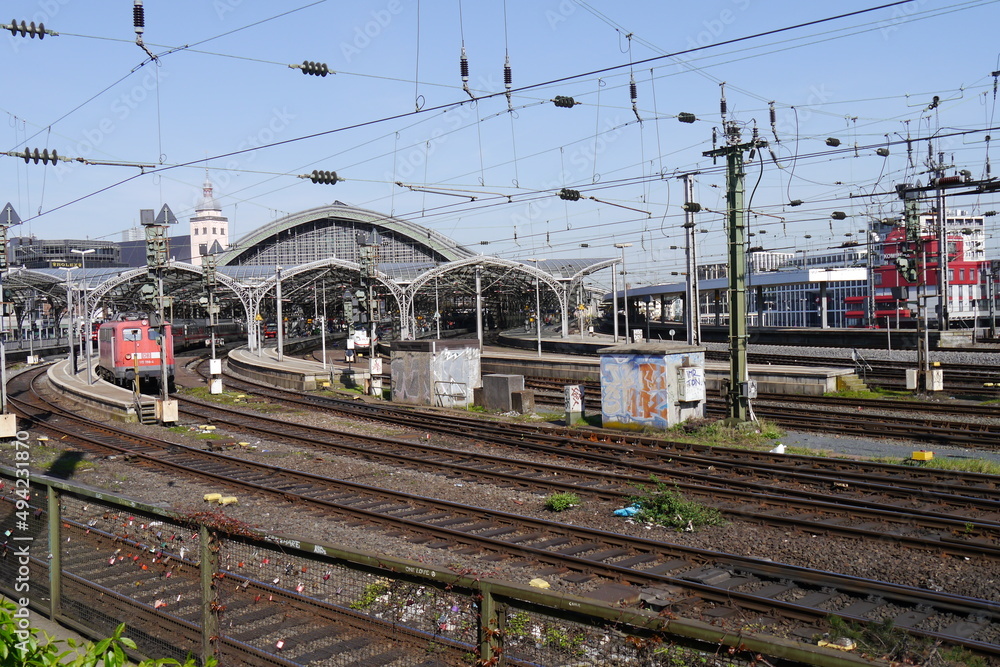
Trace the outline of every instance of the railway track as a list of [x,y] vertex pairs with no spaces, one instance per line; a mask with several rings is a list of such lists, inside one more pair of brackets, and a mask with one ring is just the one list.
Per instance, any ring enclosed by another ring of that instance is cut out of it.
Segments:
[[[803,366],[827,366],[836,365],[859,369],[859,375],[863,375],[868,384],[885,388],[900,389],[905,386],[905,371],[917,367],[915,350],[901,353],[914,358],[907,360],[892,360],[870,359],[858,364],[848,356],[834,359],[804,355],[757,353],[748,353],[748,363]],[[945,391],[982,393],[985,383],[1000,383],[1000,372],[991,367],[980,364],[968,364],[948,363],[944,368]],[[729,361],[729,352],[708,350],[705,358],[717,361]]]
[[[847,473],[838,479],[758,464],[749,471],[745,460],[726,463],[715,457],[671,453],[664,463],[664,449],[608,446],[598,453],[589,440],[579,439],[587,448],[575,448],[572,437],[552,438],[555,444],[529,444],[530,438],[498,438],[492,433],[477,433],[486,445],[505,445],[515,452],[530,451],[553,462],[528,461],[402,439],[353,437],[343,432],[289,425],[286,418],[273,418],[245,412],[235,412],[204,402],[181,397],[185,415],[237,432],[309,446],[317,455],[333,453],[410,468],[424,469],[461,480],[532,489],[542,493],[564,491],[625,504],[652,478],[669,482],[688,496],[721,507],[732,516],[762,523],[783,523],[801,531],[883,539],[887,532],[903,544],[968,557],[1000,558],[1000,495],[974,498],[957,487],[931,492],[916,485],[875,482]],[[850,491],[831,499],[829,488],[838,484]],[[762,492],[764,475],[772,476],[771,493]],[[792,506],[810,519],[782,515]],[[278,393],[268,397],[303,404]],[[905,513],[898,508],[901,502],[910,503]]]
[[[990,503],[988,503],[989,509],[990,507],[989,511],[992,511],[996,509],[996,505],[994,505],[991,501]],[[407,416],[410,419],[412,419],[413,415],[408,413]],[[658,452],[657,455],[662,457],[662,452]],[[449,427],[451,428],[455,427],[453,425]],[[484,464],[488,466],[490,464]],[[827,483],[829,483],[829,480],[827,480]],[[494,426],[496,425],[490,425],[492,426],[490,427]],[[522,436],[522,440],[524,439]]]
[[[1000,410],[995,405],[942,403],[919,401],[857,399],[817,396],[777,395],[759,395],[752,405],[756,416],[785,428],[864,437],[881,437],[926,442],[934,445],[1000,451],[1000,423],[982,422],[981,417],[1000,419]],[[556,380],[538,381],[532,378],[526,385],[540,390],[535,395],[536,404],[561,408],[564,401],[562,394],[551,393],[551,388],[563,386]],[[706,402],[706,417],[723,417],[726,413],[725,402],[710,396]],[[587,391],[587,404],[592,411],[599,408],[599,386]],[[945,415],[959,419],[936,418],[929,415]],[[981,419],[974,422],[960,417]],[[567,379],[566,384],[578,384]]]
[[[525,567],[559,572],[564,579],[581,581],[598,577],[613,578],[658,592],[660,602],[678,613],[732,614],[767,610],[787,618],[817,622],[832,612],[827,603],[834,601],[838,615],[865,623],[864,615],[876,608],[896,619],[900,627],[911,628],[918,623],[929,629],[913,629],[915,633],[990,653],[1000,650],[993,636],[998,632],[990,603],[936,593],[694,549],[684,549],[667,544],[492,511],[485,513],[471,508],[287,471],[205,454],[170,443],[157,443],[146,438],[117,451],[127,450],[147,464],[170,465],[174,475],[178,469],[259,489],[262,476],[269,482],[262,492],[277,494],[302,506],[321,507],[326,516],[332,511],[353,521],[377,522],[408,539],[440,543],[440,548],[467,549],[518,559]],[[63,433],[78,438],[87,426],[74,422]],[[92,439],[91,445],[110,447],[106,432]],[[985,623],[968,624],[969,614],[988,619]],[[877,605],[865,601],[875,591],[881,596]],[[53,410],[52,406],[33,409],[20,403],[18,410]]]
[[730,462],[734,465],[771,465],[781,468],[801,466],[815,474],[841,475],[860,470],[860,476],[878,475],[904,486],[906,494],[921,493],[931,484],[938,489],[942,483],[941,475],[953,476],[949,486],[961,494],[978,493],[980,489],[996,489],[1000,484],[995,476],[975,473],[929,470],[920,468],[836,459],[786,455],[776,456],[766,453],[672,441],[666,438],[598,429],[573,429],[504,421],[494,421],[465,416],[456,411],[426,410],[383,403],[332,398],[321,394],[292,392],[230,376],[226,379],[229,388],[247,391],[266,401],[279,401],[296,406],[321,409],[359,418],[391,423],[421,431],[476,436],[490,441],[525,448],[535,444],[551,446],[552,450],[561,454],[591,452],[608,457],[599,461],[599,465],[613,465],[615,461],[634,465],[633,455],[645,447],[648,457],[675,461],[687,453],[701,457],[700,462],[711,466]]
[[[164,535],[158,522],[145,523],[141,517],[122,517],[71,498],[64,500],[61,534],[62,587],[65,604],[82,607],[76,611],[88,617],[130,618],[130,632],[149,634],[151,627],[169,631],[170,643],[160,643],[161,656],[180,660],[199,651],[202,614],[197,548],[192,550],[183,530],[175,527]],[[284,588],[246,575],[242,568],[224,569],[225,584],[218,586],[223,603],[219,621],[228,629],[217,640],[221,654],[233,664],[267,667],[295,667],[324,664],[323,660],[349,651],[359,660],[369,659],[374,664],[419,664],[425,667],[464,666],[469,645],[438,637],[437,644],[443,649],[435,659],[425,659],[426,638],[414,631],[412,641],[399,641],[400,627],[346,610],[341,597],[319,586],[311,586],[311,595],[298,595]],[[32,517],[39,554],[48,551],[45,508],[38,506]],[[35,556],[29,565],[37,582],[47,580],[47,565]],[[0,515],[12,513],[17,498],[12,494],[0,497]],[[390,642],[373,629],[393,629],[394,639]],[[6,575],[15,558],[0,561],[0,571]],[[129,533],[136,538],[122,536],[123,525]],[[281,646],[281,656],[275,654],[274,644]],[[362,591],[348,591],[347,596],[358,595]],[[292,563],[282,563],[283,572]]]

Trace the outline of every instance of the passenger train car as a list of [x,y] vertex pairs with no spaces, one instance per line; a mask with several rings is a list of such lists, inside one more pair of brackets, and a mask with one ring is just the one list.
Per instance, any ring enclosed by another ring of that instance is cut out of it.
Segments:
[[[191,349],[201,346],[211,346],[211,330],[208,319],[182,319],[178,318],[173,320],[173,338],[175,351]],[[235,342],[245,335],[245,328],[233,319],[220,319],[215,322],[215,334],[216,344],[220,346],[224,345],[228,342]]]

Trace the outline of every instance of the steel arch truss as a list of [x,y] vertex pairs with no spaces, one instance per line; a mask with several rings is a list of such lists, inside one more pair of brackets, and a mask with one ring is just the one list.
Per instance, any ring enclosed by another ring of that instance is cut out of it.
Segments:
[[[441,264],[423,273],[408,286],[405,295],[410,330],[415,331],[416,321],[413,309],[418,293],[436,279],[455,274],[460,276],[479,269],[481,274],[490,284],[483,287],[482,293],[492,293],[491,287],[508,278],[514,287],[533,286],[536,280],[547,285],[558,302],[564,337],[568,332],[568,320],[566,316],[567,296],[566,283],[550,274],[531,265],[516,261],[484,256],[480,256]],[[456,284],[468,284],[468,278],[460,280]],[[469,294],[475,294],[474,286]]]
[[[362,267],[357,263],[332,257],[280,270],[283,289],[287,289],[289,294],[309,283],[314,283],[327,274],[341,282],[351,282],[362,278]],[[274,272],[253,285],[249,299],[253,313],[248,308],[248,317],[252,316],[254,322],[260,310],[260,305],[266,295],[276,287],[278,280],[278,270],[276,266]],[[376,269],[371,275],[374,280],[383,286],[388,294],[392,295],[401,314],[405,313],[405,289],[398,284],[388,275]],[[347,274],[346,278],[340,274]]]
[[[417,322],[415,308],[418,300],[427,301],[428,290],[442,288],[469,306],[476,295],[475,276],[480,278],[480,295],[485,294],[492,304],[506,304],[508,308],[524,307],[536,284],[547,286],[545,301],[558,304],[564,336],[568,334],[570,296],[585,276],[616,264],[617,259],[583,260],[540,260],[530,263],[485,256],[475,256],[422,267],[413,266],[394,276],[395,264],[379,264],[372,276],[381,293],[392,296],[399,311],[401,337],[414,338]],[[40,292],[54,307],[65,308],[69,286],[85,293],[89,310],[96,313],[102,305],[119,311],[146,310],[142,303],[153,304],[142,292],[144,285],[154,284],[146,267],[105,269],[91,269],[63,277],[57,269],[27,269],[20,267],[7,271],[3,278],[4,300],[14,302],[16,311],[22,314]],[[251,265],[219,267],[216,272],[217,284],[232,294],[241,305],[248,325],[248,343],[254,348],[253,324],[261,317],[263,300],[277,285],[279,267]],[[363,284],[362,266],[355,262],[332,257],[282,269],[281,281],[285,295],[289,297],[306,286],[324,279],[343,286]],[[195,303],[204,294],[203,267],[173,260],[163,271],[164,293],[178,303]]]

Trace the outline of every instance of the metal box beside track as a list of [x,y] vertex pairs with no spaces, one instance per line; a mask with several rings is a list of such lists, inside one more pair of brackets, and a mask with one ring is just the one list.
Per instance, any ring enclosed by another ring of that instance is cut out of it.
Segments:
[[663,341],[652,343],[629,344],[601,349],[601,390],[602,422],[605,427],[636,429],[646,427],[669,428],[690,418],[703,417],[705,400],[704,347]]
[[473,401],[473,389],[481,386],[481,347],[479,341],[455,339],[436,340],[399,341],[393,342],[391,359],[392,379],[392,400],[405,403],[446,407],[468,407]]

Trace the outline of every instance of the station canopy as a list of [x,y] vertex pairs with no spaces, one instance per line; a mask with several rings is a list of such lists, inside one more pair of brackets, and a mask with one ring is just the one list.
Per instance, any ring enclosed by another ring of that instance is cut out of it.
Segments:
[[[213,297],[223,312],[237,319],[257,319],[272,306],[279,279],[283,303],[310,316],[319,303],[335,303],[347,293],[370,288],[405,333],[418,315],[432,313],[442,301],[472,305],[476,299],[477,276],[484,307],[524,308],[538,297],[548,311],[568,312],[587,299],[582,282],[588,275],[614,265],[615,259],[594,258],[511,260],[474,254],[440,234],[414,224],[338,203],[292,215],[250,232],[219,258]],[[12,303],[18,319],[44,301],[57,315],[65,310],[70,294],[75,301],[85,294],[95,320],[113,316],[122,312],[155,312],[160,278],[170,315],[181,317],[206,317],[206,289],[201,265],[172,261],[156,276],[146,268],[64,268],[30,269],[14,266],[3,275],[3,301]],[[356,248],[359,232],[379,241],[374,262],[367,264]],[[340,252],[340,256],[321,255],[323,249]],[[292,259],[288,264],[276,264],[273,259]],[[409,257],[418,261],[381,261]]]

